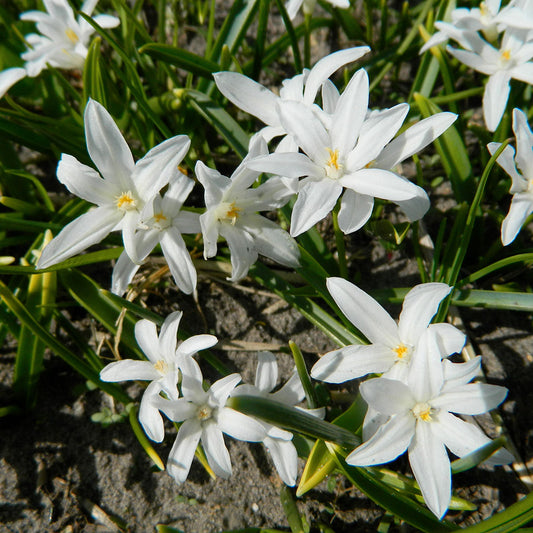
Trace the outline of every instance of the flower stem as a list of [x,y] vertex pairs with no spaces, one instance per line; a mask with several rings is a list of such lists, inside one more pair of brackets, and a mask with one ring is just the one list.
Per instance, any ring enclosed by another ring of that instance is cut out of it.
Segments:
[[340,208],[338,203],[332,212],[334,232],[338,258],[339,270],[340,276],[347,280],[348,274],[344,237],[343,233],[340,229],[338,222],[338,212]]

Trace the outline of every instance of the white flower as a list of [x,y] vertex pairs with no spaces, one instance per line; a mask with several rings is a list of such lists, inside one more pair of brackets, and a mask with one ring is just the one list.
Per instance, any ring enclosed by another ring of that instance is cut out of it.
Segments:
[[[452,413],[475,415],[484,413],[500,404],[506,396],[507,388],[479,383],[470,383],[480,362],[478,357],[476,365],[469,364],[467,370],[445,370],[444,364],[454,365],[448,362],[442,363],[437,342],[430,330],[423,337],[413,357],[407,383],[384,378],[371,379],[360,385],[360,392],[370,407],[389,418],[370,439],[354,450],[346,459],[347,463],[354,466],[374,466],[392,461],[407,449],[411,467],[426,503],[431,511],[440,518],[446,513],[451,497],[451,477],[450,462],[446,448],[456,455],[462,457],[488,443],[489,439],[475,426],[456,417]],[[491,457],[492,464],[505,464],[512,461],[512,456],[503,449]],[[453,378],[447,381],[447,373]]]
[[523,31],[507,29],[503,35],[500,48],[497,49],[485,41],[476,33],[470,33],[454,37],[465,50],[459,49],[448,46],[447,51],[460,61],[471,68],[489,76],[483,95],[483,112],[486,125],[490,131],[495,131],[499,124],[505,110],[510,90],[510,79],[516,79],[533,85],[533,64],[530,60],[533,56],[533,42],[526,40]]
[[[285,7],[290,18],[292,21],[294,19],[299,9],[303,6],[303,11],[305,15],[311,15],[313,12],[316,4],[316,0],[288,0],[288,1]],[[327,2],[335,7],[342,8],[347,8],[351,6],[349,0],[326,0]]]
[[[261,352],[257,354],[258,361],[254,386],[246,384],[241,384],[234,389],[230,396],[248,395],[264,397],[287,405],[294,406],[302,401],[305,395],[301,382],[295,371],[291,377],[276,393],[271,391],[276,387],[278,379],[278,368],[275,356],[269,352]],[[295,486],[297,475],[297,451],[292,441],[293,435],[288,431],[279,428],[264,421],[260,421],[267,433],[263,443],[269,451],[275,466],[282,480],[289,486]],[[323,409],[304,410],[321,418],[325,415]]]
[[239,374],[232,374],[217,381],[206,392],[202,386],[202,375],[194,359],[189,359],[189,364],[197,367],[190,372],[184,368],[182,372],[183,377],[181,385],[183,397],[175,400],[156,399],[154,404],[174,422],[183,422],[179,429],[176,439],[168,458],[167,469],[170,475],[179,483],[186,480],[198,443],[201,442],[210,466],[216,474],[224,478],[230,477],[232,470],[230,456],[224,442],[223,432],[236,439],[254,442],[260,442],[267,436],[264,427],[254,419],[230,408],[225,405],[229,396],[241,379]]
[[112,289],[115,294],[123,294],[140,265],[157,244],[161,245],[162,251],[177,287],[186,294],[190,294],[195,290],[197,278],[196,271],[191,258],[181,234],[186,233],[200,233],[199,215],[193,212],[181,210],[183,204],[193,187],[195,182],[178,172],[177,177],[173,179],[164,195],[159,194],[146,204],[140,215],[139,226],[133,238],[134,257],[130,258],[125,251],[117,262],[113,271]]
[[[287,134],[281,122],[277,107],[278,102],[284,100],[301,102],[310,107],[314,104],[318,91],[323,88],[330,76],[341,67],[349,63],[357,60],[370,51],[369,47],[361,46],[337,51],[319,60],[312,68],[290,79],[284,80],[278,96],[262,85],[239,73],[233,72],[219,72],[214,74],[215,83],[222,94],[239,108],[258,118],[268,126],[259,132],[268,142],[274,137]],[[291,140],[282,141],[280,151],[297,151],[297,147],[291,150]]]
[[90,156],[102,176],[70,155],[63,154],[57,170],[58,179],[74,194],[98,206],[69,223],[44,249],[38,263],[38,268],[46,268],[75,255],[104,239],[111,231],[122,230],[126,254],[136,257],[134,239],[141,209],[179,172],[178,166],[188,150],[191,141],[184,135],[175,136],[154,147],[140,160],[135,163],[129,148],[112,118],[102,105],[90,99],[85,110],[84,118],[87,147]]
[[426,283],[415,286],[405,297],[398,325],[378,302],[355,285],[342,278],[327,278],[327,287],[334,300],[344,314],[362,334],[372,343],[368,345],[350,345],[328,353],[321,357],[311,370],[311,376],[315,379],[332,383],[340,383],[372,373],[385,373],[384,376],[393,379],[405,380],[412,357],[420,340],[428,329],[434,331],[439,343],[442,357],[461,351],[465,341],[465,336],[450,324],[429,324],[436,313],[441,301],[451,292],[451,287],[443,283]]
[[177,348],[177,331],[183,312],[177,311],[168,316],[161,327],[160,335],[158,337],[156,324],[146,319],[141,320],[135,324],[135,337],[143,352],[147,357],[148,361],[125,359],[108,364],[100,373],[101,381],[114,382],[136,380],[147,380],[151,382],[144,392],[139,411],[139,420],[149,438],[157,442],[162,442],[164,435],[164,429],[162,417],[154,403],[160,392],[164,392],[170,399],[178,399],[178,393],[177,386],[180,369],[196,369],[195,363],[191,363],[193,355],[201,350],[207,349],[215,345],[218,341],[215,336],[206,334],[193,336],[185,340]]
[[299,251],[295,241],[275,223],[256,213],[260,211],[271,210],[283,206],[294,193],[287,185],[287,181],[279,178],[271,178],[265,183],[255,188],[250,188],[260,173],[247,168],[247,163],[255,157],[267,153],[266,143],[262,137],[256,136],[250,146],[250,152],[235,171],[230,178],[222,175],[217,171],[209,168],[198,160],[195,170],[198,179],[205,189],[206,212],[199,217],[204,241],[204,255],[206,259],[216,255],[218,235],[222,236],[228,243],[231,255],[232,271],[231,281],[242,279],[260,254],[270,258],[283,265],[295,268],[299,266]]
[[[24,68],[18,68],[8,69],[0,73],[0,98],[13,85],[25,76],[35,77],[49,65],[56,68],[69,69],[78,69],[83,67],[88,51],[88,44],[94,31],[93,27],[80,16],[76,20],[72,9],[66,0],[43,0],[46,12],[36,11],[29,11],[21,14],[20,19],[35,22],[37,31],[41,34],[29,34],[24,37],[30,48],[20,56],[25,62]],[[98,15],[91,18],[103,28],[112,28],[117,26],[120,22],[118,18],[107,15]],[[80,11],[90,16],[99,0],[86,0]]]
[[[515,107],[513,111],[513,129],[516,140],[516,156],[514,147],[507,146],[497,159],[498,163],[512,179],[512,183],[510,191],[513,195],[509,212],[502,225],[501,232],[501,239],[504,246],[513,242],[527,218],[533,211],[533,133],[528,124],[526,114]],[[496,152],[501,143],[489,143],[488,149],[492,155]]]
[[299,102],[283,101],[278,103],[280,119],[285,128],[294,138],[304,153],[276,153],[252,160],[247,164],[252,169],[295,178],[305,176],[299,185],[298,197],[293,209],[291,221],[291,235],[296,236],[306,231],[330,212],[342,194],[341,205],[338,219],[341,230],[346,234],[357,230],[370,218],[375,197],[390,200],[399,204],[412,221],[422,217],[429,207],[429,200],[424,190],[402,177],[390,171],[392,167],[425,146],[441,133],[455,120],[456,116],[450,113],[441,113],[414,126],[392,141],[407,115],[409,108],[408,104],[401,104],[378,113],[371,114],[367,121],[368,91],[368,77],[365,69],[360,69],[352,78],[341,96],[332,104],[334,108],[327,125],[307,106]]

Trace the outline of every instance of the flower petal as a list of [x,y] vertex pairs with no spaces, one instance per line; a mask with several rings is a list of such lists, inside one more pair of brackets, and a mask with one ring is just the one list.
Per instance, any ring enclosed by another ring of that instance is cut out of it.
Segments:
[[223,435],[221,431],[215,423],[205,423],[203,425],[201,439],[208,462],[215,474],[225,479],[231,476],[232,472],[232,468],[229,453],[225,445]]
[[[521,192],[527,189],[527,180],[517,171],[515,163],[515,151],[514,147],[508,145],[503,150],[497,160],[497,162],[502,169],[511,177],[512,181],[511,193]],[[490,142],[487,147],[492,156],[498,149],[502,143]]]
[[283,482],[289,486],[293,486],[296,484],[297,472],[297,460],[298,456],[297,451],[292,441],[270,438],[272,437],[266,437],[263,443],[266,447],[272,459],[278,473]]
[[222,407],[226,404],[227,399],[233,390],[241,380],[241,376],[237,373],[235,373],[224,377],[220,379],[213,384],[209,390],[209,395],[213,403],[213,406],[218,406]]
[[313,367],[311,371],[311,376],[315,379],[329,383],[340,383],[364,376],[371,373],[379,373],[384,372],[390,368],[394,363],[394,353],[391,348],[381,344],[368,346],[356,345],[349,346],[324,354]]
[[103,106],[93,99],[89,99],[84,113],[85,133],[89,155],[97,167],[104,179],[121,189],[121,193],[132,189],[131,175],[135,166],[131,152],[119,129],[111,116]]
[[195,173],[198,179],[204,188],[205,192],[205,204],[208,209],[219,204],[222,200],[224,192],[231,186],[231,180],[227,177],[220,174],[216,169],[212,169],[208,167],[201,161],[197,161],[195,168]]
[[263,351],[257,354],[258,359],[255,380],[255,385],[260,391],[267,392],[271,392],[276,387],[278,378],[278,367],[276,357],[270,352]]
[[506,246],[514,241],[526,219],[533,211],[533,199],[530,193],[518,193],[513,196],[509,212],[503,222],[501,230],[501,239],[504,246]]
[[371,438],[353,451],[346,458],[346,463],[355,466],[372,466],[386,463],[395,459],[407,449],[414,435],[415,424],[415,420],[413,416],[409,414],[402,414],[394,416],[387,422],[381,426]]
[[351,323],[363,333],[371,343],[386,345],[392,348],[396,347],[400,342],[398,334],[398,328],[395,322],[380,304],[370,296],[355,285],[341,278],[332,277],[327,279],[326,284],[331,295],[345,316],[349,319]]
[[164,423],[161,415],[158,409],[154,404],[154,399],[158,397],[161,389],[160,384],[156,382],[151,382],[144,392],[140,403],[139,412],[139,420],[147,436],[154,442],[162,442],[164,438]]
[[443,370],[444,384],[441,390],[441,393],[469,383],[473,378],[481,374],[481,356],[477,356],[472,359],[464,363],[453,363],[445,358],[442,362]]
[[343,194],[341,200],[341,205],[338,216],[339,227],[344,234],[349,234],[358,230],[368,221],[372,213],[374,202],[374,198],[368,195],[360,194],[350,189],[346,189]]
[[515,134],[517,147],[516,150],[516,164],[521,170],[524,176],[533,176],[533,156],[532,152],[533,148],[533,133],[529,127],[526,114],[519,109],[515,108],[513,111],[513,130]]
[[417,188],[416,195],[412,198],[407,200],[397,201],[399,200],[394,201],[404,213],[411,223],[412,222],[419,220],[426,214],[430,206],[430,201],[426,192],[420,187]]
[[411,289],[405,297],[399,320],[398,328],[400,337],[402,341],[412,346],[416,345],[421,335],[427,328],[430,322],[436,313],[442,300],[450,293],[452,288],[446,284],[437,282],[420,284]]
[[108,364],[100,373],[100,380],[108,382],[115,382],[135,380],[150,380],[150,381],[159,379],[161,376],[154,367],[152,363],[148,361],[126,359],[124,360],[116,361]]
[[303,400],[305,396],[305,393],[300,379],[296,371],[294,372],[287,382],[277,391],[271,394],[271,398],[277,401],[293,406]]
[[80,253],[92,245],[100,242],[110,233],[120,220],[122,215],[117,209],[108,207],[98,207],[80,216],[64,227],[58,235],[44,248],[37,264],[37,268],[45,268],[61,262]]
[[161,327],[158,341],[160,353],[170,360],[174,359],[177,343],[177,333],[180,321],[183,315],[182,311],[175,311],[168,315],[165,319]]
[[509,95],[510,89],[510,74],[506,71],[499,71],[490,76],[486,85],[483,97],[483,112],[486,125],[489,131],[495,131],[499,124],[505,110]]
[[27,74],[26,69],[17,67],[16,67],[3,70],[0,74],[0,98],[2,98],[9,89],[19,81],[28,75]]
[[197,279],[197,274],[191,257],[187,249],[184,241],[178,229],[171,226],[163,232],[161,240],[161,247],[165,258],[177,287],[186,294],[192,294],[196,287]]
[[302,186],[299,193],[293,208],[291,220],[291,229],[290,234],[294,237],[303,233],[309,229],[316,223],[325,218],[330,211],[334,208],[338,198],[342,192],[342,187],[338,182],[326,178],[320,181],[309,181]]
[[415,400],[409,388],[406,384],[399,381],[385,378],[373,378],[363,382],[360,386],[360,391],[363,398],[369,406],[381,413],[388,416],[395,415],[400,415],[409,411],[415,405]]
[[322,176],[323,170],[319,167],[305,154],[292,152],[276,152],[265,156],[259,157],[252,159],[247,162],[248,167],[254,170],[262,172],[270,173],[291,178],[296,178],[304,176]]
[[353,190],[356,192],[387,200],[396,201],[408,200],[417,196],[419,187],[412,183],[408,180],[389,171],[375,168],[366,168],[357,171],[351,174],[344,175],[339,181],[343,186]]
[[263,425],[258,421],[253,418],[228,407],[224,407],[218,410],[217,419],[217,424],[221,431],[238,440],[253,442],[260,442],[266,437],[267,433]]
[[437,341],[441,355],[443,358],[456,353],[460,353],[465,345],[466,339],[466,335],[452,325],[445,323],[440,323],[436,324],[430,324],[428,328],[431,330]]
[[473,415],[482,414],[498,406],[507,396],[508,390],[504,387],[482,383],[471,383],[453,388],[443,392],[439,397],[431,401],[431,405],[437,408],[441,407],[448,411],[460,414]]
[[451,473],[450,462],[444,444],[432,431],[433,424],[424,422],[417,422],[415,435],[409,447],[409,461],[415,477],[419,485],[425,501],[430,510],[440,519],[447,511],[451,497]]
[[220,234],[226,239],[230,251],[232,268],[232,275],[227,279],[230,281],[237,281],[245,277],[249,269],[257,260],[258,256],[252,236],[248,232],[234,226],[230,223],[222,223],[220,226]]
[[140,265],[133,263],[127,254],[123,251],[116,262],[112,272],[111,293],[121,296],[128,290],[128,286],[131,282],[134,276],[140,267]]
[[143,352],[154,365],[160,359],[161,355],[159,349],[159,341],[157,333],[157,328],[155,323],[147,319],[142,319],[136,323],[134,328],[135,336],[137,342]]
[[202,432],[201,426],[197,420],[186,420],[180,427],[176,439],[170,452],[167,464],[167,472],[179,483],[183,483],[187,478]]

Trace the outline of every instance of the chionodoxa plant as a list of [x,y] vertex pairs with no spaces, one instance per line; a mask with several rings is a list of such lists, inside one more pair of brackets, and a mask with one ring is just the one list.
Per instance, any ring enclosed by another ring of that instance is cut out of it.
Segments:
[[[213,477],[233,475],[227,437],[264,445],[282,481],[302,496],[328,476],[339,472],[386,511],[379,532],[401,521],[428,532],[458,529],[455,511],[472,511],[473,504],[453,494],[452,474],[484,464],[495,466],[523,462],[500,417],[494,416],[493,429],[502,435],[492,441],[472,418],[500,407],[509,390],[485,381],[481,359],[457,321],[457,305],[531,312],[533,306],[527,270],[510,290],[477,288],[486,277],[532,260],[527,223],[533,210],[533,134],[529,125],[533,76],[533,4],[527,1],[483,2],[477,7],[456,7],[455,2],[427,0],[397,11],[386,3],[339,0],[323,2],[236,0],[220,18],[217,2],[201,2],[180,12],[175,2],[156,4],[157,24],[147,23],[143,3],[48,0],[14,3],[0,12],[5,33],[0,50],[0,112],[2,212],[0,282],[2,333],[18,340],[12,402],[1,410],[4,417],[35,407],[45,349],[64,359],[80,376],[113,397],[120,412],[128,413],[139,442],[156,464],[164,466],[154,447],[178,430],[165,467],[176,483],[185,483],[195,457]],[[165,317],[146,307],[146,291],[159,291],[159,279],[168,270],[174,289],[197,300],[205,270],[225,276],[230,284],[244,281],[278,295],[337,343],[337,348],[306,361],[297,345],[285,339],[295,362],[294,372],[279,387],[277,356],[266,349],[250,356],[257,360],[254,384],[243,382],[239,373],[230,373],[208,324],[191,334],[178,331],[184,312],[167,300]],[[405,289],[391,273],[389,290],[376,290],[371,265],[364,268],[354,250],[356,232],[389,250],[398,250],[418,266],[418,282]],[[82,306],[115,340],[113,362],[83,343],[62,312],[71,305]],[[533,519],[532,500],[528,497],[470,529],[474,531],[511,531]],[[23,147],[56,162],[64,204],[56,204],[58,186],[25,166]],[[194,21],[205,40],[201,53],[188,50],[184,23]],[[313,40],[329,30],[339,47],[321,58],[313,52]],[[352,405],[337,404],[328,384],[344,384]],[[119,383],[134,380],[144,384],[141,398],[130,398]],[[435,189],[444,182],[451,191],[445,206],[435,206]],[[409,466],[400,474],[384,466],[406,453]],[[156,254],[167,267],[147,276]],[[221,375],[210,383],[204,380],[205,364]],[[284,28],[276,38],[268,33],[271,20]],[[402,304],[397,320],[384,308]],[[98,275],[86,267],[100,263]]]

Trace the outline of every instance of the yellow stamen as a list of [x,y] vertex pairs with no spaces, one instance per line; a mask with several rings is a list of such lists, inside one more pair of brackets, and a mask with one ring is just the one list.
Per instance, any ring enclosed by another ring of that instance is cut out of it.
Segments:
[[212,408],[207,405],[205,405],[198,409],[197,416],[200,421],[206,420],[210,418],[212,414]]
[[178,166],[178,170],[185,175],[188,176],[188,172],[187,169],[181,166]]
[[330,155],[330,158],[326,165],[328,166],[335,169],[335,170],[339,170],[340,166],[339,161],[338,163],[339,151],[338,149],[333,150],[329,148],[326,148],[326,149]]
[[128,210],[132,210],[136,208],[136,202],[131,192],[127,191],[118,196],[116,200],[116,205],[119,209],[127,211]]
[[167,221],[167,217],[161,212],[160,213],[154,214],[154,219],[157,224],[160,224],[161,222],[165,222]]
[[234,201],[232,202],[226,214],[226,218],[230,219],[231,220],[233,225],[235,225],[237,219],[242,209],[236,206]]
[[511,56],[511,50],[509,49],[505,49],[501,54],[501,59],[506,62],[510,60]]
[[415,417],[416,418],[425,422],[432,422],[432,415],[434,411],[432,407],[427,403],[420,403],[413,406],[412,412]]
[[485,2],[481,2],[479,7],[481,16],[484,16],[488,14],[488,10]]
[[402,342],[401,344],[394,348],[393,350],[396,355],[398,359],[403,359],[405,355],[409,352],[409,348],[405,345]]
[[364,168],[372,168],[376,160],[374,159],[372,160],[366,164]]
[[69,28],[65,30],[65,33],[68,39],[74,44],[76,44],[79,40],[79,38],[75,32],[70,28]]
[[164,375],[165,374],[168,372],[168,364],[163,360],[158,360],[154,365],[155,370]]

